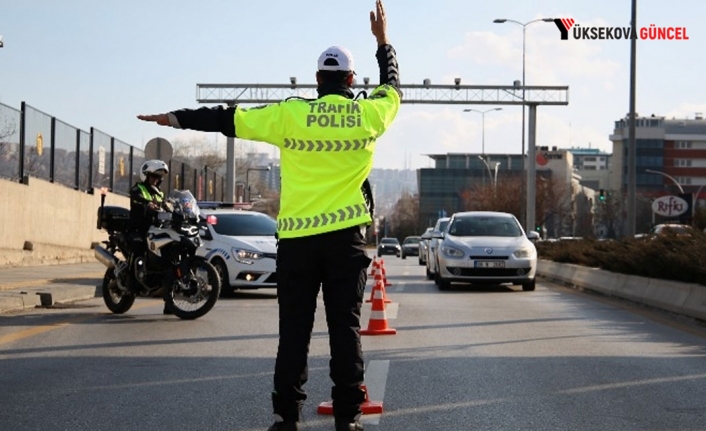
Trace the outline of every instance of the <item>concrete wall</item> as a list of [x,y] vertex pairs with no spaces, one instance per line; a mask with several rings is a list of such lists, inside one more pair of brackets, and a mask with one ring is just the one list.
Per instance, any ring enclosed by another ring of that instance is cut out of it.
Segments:
[[[28,184],[22,184],[7,180],[0,179],[0,198],[4,206],[0,211],[0,267],[88,262],[94,260],[91,244],[107,239],[107,232],[96,230],[97,210],[100,205],[100,193],[93,195],[77,191],[70,188],[34,178],[29,178]],[[108,193],[105,204],[129,207],[129,201],[127,197]]]

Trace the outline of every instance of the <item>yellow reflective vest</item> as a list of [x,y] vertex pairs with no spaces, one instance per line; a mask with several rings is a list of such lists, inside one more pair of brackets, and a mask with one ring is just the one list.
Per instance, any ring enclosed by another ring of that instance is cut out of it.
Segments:
[[369,99],[353,100],[340,95],[327,95],[315,100],[293,99],[275,104],[251,108],[237,107],[234,117],[237,138],[269,143],[279,147],[281,155],[281,182],[280,211],[277,222],[279,238],[298,238],[371,223],[371,219],[360,187],[372,169],[376,141],[390,125],[397,114],[401,102],[399,92],[392,86],[382,85],[373,90]]
[[138,183],[137,185],[144,199],[151,201],[155,200],[160,203],[163,202],[163,198],[164,194],[161,190],[158,194],[153,195],[147,187],[142,183]]

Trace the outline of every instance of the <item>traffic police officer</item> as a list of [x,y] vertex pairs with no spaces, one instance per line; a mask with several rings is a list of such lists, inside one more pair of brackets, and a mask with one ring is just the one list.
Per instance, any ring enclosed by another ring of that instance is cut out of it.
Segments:
[[[140,168],[140,177],[141,181],[136,183],[130,190],[130,230],[129,234],[130,244],[130,257],[129,268],[134,268],[136,264],[138,271],[144,270],[144,262],[146,249],[146,235],[155,218],[156,214],[165,207],[164,193],[160,187],[164,177],[169,173],[169,166],[162,160],[146,160]],[[138,293],[139,287],[135,281],[129,281],[133,293]],[[172,314],[165,301],[163,314]]]
[[367,278],[366,271],[371,261],[365,250],[364,226],[371,224],[369,205],[361,189],[372,168],[376,141],[394,120],[401,102],[396,55],[386,36],[386,19],[382,2],[377,0],[376,11],[370,12],[371,30],[378,43],[376,55],[380,72],[380,82],[367,99],[356,99],[351,89],[355,72],[353,58],[346,48],[333,46],[325,50],[318,59],[317,85],[318,98],[314,100],[294,99],[249,109],[238,106],[178,110],[163,114],[137,116],[142,120],[179,128],[222,133],[228,136],[274,144],[281,150],[281,207],[277,222],[279,243],[277,262],[279,317],[279,343],[275,369],[272,399],[276,421],[268,431],[295,431],[299,429],[302,408],[306,395],[303,386],[308,378],[307,359],[318,294],[322,288],[330,341],[330,376],[334,384],[331,395],[337,431],[363,430],[358,420],[365,397],[363,388],[364,366],[359,330],[362,301]]

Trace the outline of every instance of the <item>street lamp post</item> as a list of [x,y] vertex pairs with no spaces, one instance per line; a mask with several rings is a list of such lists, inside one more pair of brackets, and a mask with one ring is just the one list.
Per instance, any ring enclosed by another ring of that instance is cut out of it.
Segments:
[[[492,175],[490,166],[484,157],[480,155],[476,156],[485,164],[489,177],[489,179],[492,183]],[[484,182],[485,185],[485,179],[483,182]]]
[[245,183],[247,190],[247,203],[251,202],[251,197],[249,181],[249,172],[252,171],[268,171],[272,168],[269,166],[265,167],[261,167],[247,168],[246,175],[246,183]]
[[483,111],[469,108],[468,109],[464,109],[464,112],[476,112],[481,114],[482,118],[482,150],[481,155],[485,155],[484,147],[485,137],[485,114],[489,112],[502,110],[502,108],[495,108]]
[[699,186],[699,187],[694,195],[694,205],[695,209],[698,205],[699,197],[700,192],[704,186],[703,184]]
[[494,189],[498,188],[497,187],[497,179],[498,169],[501,163],[499,162],[495,162],[494,171]]
[[501,164],[500,162],[496,162],[495,161],[493,171],[494,169],[494,176],[491,172],[491,168],[487,160],[483,157],[479,155],[478,157],[485,165],[487,169],[489,175],[489,179],[491,180],[494,190],[497,188],[497,177],[499,165]]
[[[525,168],[525,97],[525,91],[526,49],[526,27],[534,23],[541,22],[553,22],[553,18],[540,18],[523,23],[522,22],[510,19],[496,19],[492,22],[499,24],[506,23],[510,23],[518,25],[522,27],[522,99],[523,103],[522,108],[522,119],[521,158],[522,170],[523,174],[521,184],[521,193],[524,197],[526,193],[526,180],[524,176]],[[524,213],[524,199],[523,202],[523,208],[521,212]]]
[[646,169],[645,172],[648,173],[658,174],[668,178],[677,186],[681,194],[685,194],[683,188],[679,182],[673,177],[663,172],[654,170]]

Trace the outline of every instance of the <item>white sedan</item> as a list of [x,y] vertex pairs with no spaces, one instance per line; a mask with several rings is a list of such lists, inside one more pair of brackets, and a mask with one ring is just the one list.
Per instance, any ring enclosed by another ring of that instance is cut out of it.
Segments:
[[495,284],[510,283],[521,286],[524,291],[535,291],[535,276],[537,265],[537,252],[533,241],[539,238],[538,233],[533,231],[526,234],[517,219],[510,213],[473,211],[456,213],[451,218],[446,232],[434,234],[440,241],[437,252],[438,266],[436,273],[436,282],[440,290],[448,290],[452,282],[458,282],[478,284]]
[[197,254],[206,258],[214,265],[222,280],[222,296],[229,296],[237,289],[277,288],[276,273],[277,243],[275,235],[277,222],[267,214],[254,211],[231,209],[200,209],[204,218],[215,215],[215,224],[204,223],[202,226],[205,230],[202,235],[204,242],[203,246],[197,249]]

